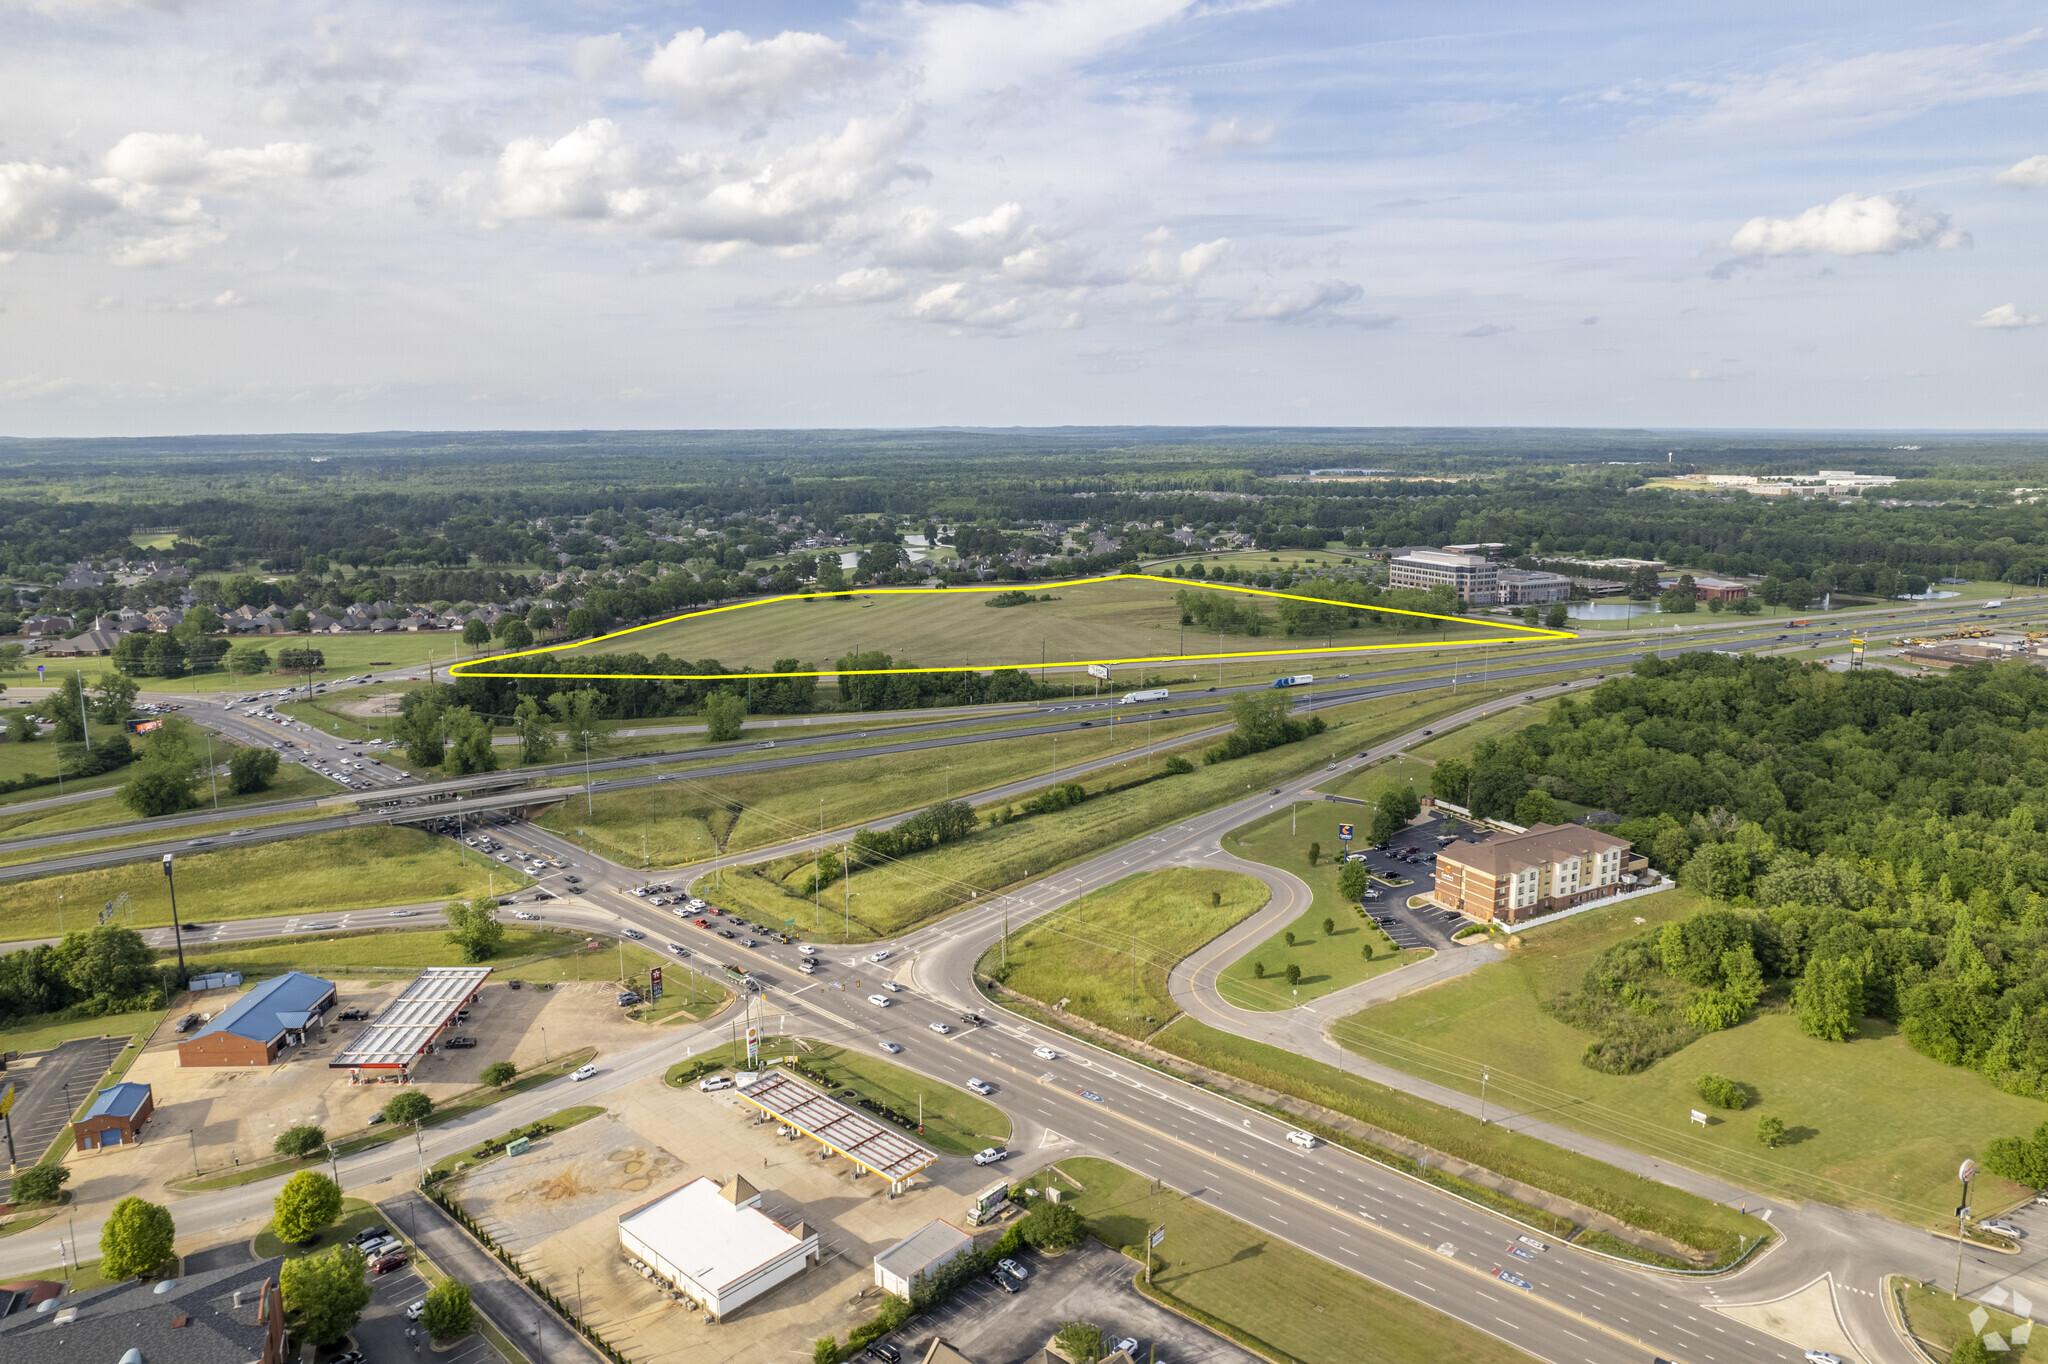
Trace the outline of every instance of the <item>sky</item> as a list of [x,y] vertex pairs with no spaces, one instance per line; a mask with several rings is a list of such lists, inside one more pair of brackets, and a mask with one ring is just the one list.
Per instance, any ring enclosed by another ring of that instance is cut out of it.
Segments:
[[1952,10],[1831,0],[1703,6],[1305,0],[877,0],[863,4],[446,0],[0,0],[0,436],[302,431],[1144,424],[2048,429],[2048,5],[1990,1]]

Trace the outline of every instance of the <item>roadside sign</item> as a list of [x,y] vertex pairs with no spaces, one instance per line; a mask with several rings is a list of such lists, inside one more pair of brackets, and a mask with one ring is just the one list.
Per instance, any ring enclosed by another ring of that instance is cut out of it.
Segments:
[[650,968],[650,1003],[657,1002],[661,999],[663,992],[663,968],[659,966]]
[[1107,666],[1098,664],[1089,664],[1086,668],[1088,675],[1099,680],[1108,681],[1111,676],[1110,670]]
[[1973,1159],[1965,1159],[1959,1169],[1959,1177],[1960,1181],[1967,1184],[1973,1180],[1978,1170],[1977,1162]]
[[6,1116],[15,1102],[16,1094],[16,1086],[10,1081],[4,1091],[0,1091],[0,1116]]
[[1348,842],[1353,840],[1355,826],[1350,823],[1339,823],[1338,828],[1338,835],[1341,841]]
[[1162,1225],[1151,1233],[1149,1240],[1150,1247],[1155,1248],[1159,1246],[1163,1241],[1165,1233],[1165,1229]]

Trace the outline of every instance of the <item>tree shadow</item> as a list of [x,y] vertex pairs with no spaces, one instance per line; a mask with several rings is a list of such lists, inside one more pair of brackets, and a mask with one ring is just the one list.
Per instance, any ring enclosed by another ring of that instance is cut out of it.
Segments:
[[1297,987],[1319,984],[1332,978],[1328,973],[1311,975],[1305,973],[1297,982]]
[[1791,1146],[1803,1143],[1817,1137],[1819,1133],[1817,1129],[1801,1125],[1787,1127],[1779,1143],[1780,1146]]

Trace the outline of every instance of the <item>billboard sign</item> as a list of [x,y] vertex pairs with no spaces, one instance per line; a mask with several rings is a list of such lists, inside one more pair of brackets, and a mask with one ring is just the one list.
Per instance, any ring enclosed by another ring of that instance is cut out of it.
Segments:
[[659,966],[650,968],[650,1002],[658,1002],[663,994],[663,968]]
[[1096,664],[1088,664],[1086,670],[1088,675],[1099,680],[1108,681],[1111,676],[1110,670],[1106,665]]
[[1355,826],[1350,823],[1339,823],[1338,828],[1338,835],[1341,841],[1348,842],[1353,840]]

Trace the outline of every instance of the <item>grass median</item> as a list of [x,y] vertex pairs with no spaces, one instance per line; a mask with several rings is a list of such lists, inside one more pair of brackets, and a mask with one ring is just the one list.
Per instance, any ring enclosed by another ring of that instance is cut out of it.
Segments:
[[[2037,1364],[2048,1356],[2048,1348],[2034,1351],[2028,1319],[1963,1298],[1952,1298],[1948,1291],[1895,1275],[1888,1278],[1886,1290],[1893,1294],[1911,1338],[1934,1359],[1947,1361],[1958,1344],[1971,1336],[1986,1337],[1996,1334],[2004,1354],[1993,1353],[2007,1364]],[[1980,1311],[1983,1315],[1981,1327],[1971,1318]],[[2015,1340],[2014,1333],[2017,1328],[2029,1339]]]
[[[1098,1241],[1138,1251],[1129,1268],[1140,1290],[1272,1359],[1308,1364],[1349,1364],[1368,1358],[1379,1364],[1433,1364],[1450,1359],[1465,1364],[1527,1364],[1531,1357],[1509,1344],[1190,1197],[1155,1186],[1151,1178],[1101,1159],[1077,1158],[1056,1166],[1070,1184],[1061,1200],[1077,1208]],[[1151,1286],[1144,1285],[1142,1249],[1150,1229],[1164,1225],[1166,1235],[1154,1255]]]
[[1268,897],[1265,885],[1250,875],[1204,869],[1178,868],[1134,875],[1082,897],[1056,912],[1035,921],[986,953],[976,969],[1005,986],[1048,1005],[1063,1004],[1067,1012],[1130,1037],[1143,1039],[1180,1013],[1168,989],[1172,970],[1195,950],[1265,906]]
[[[1311,771],[1445,712],[1454,704],[1448,696],[1383,697],[1318,711],[1331,727],[1325,734],[1243,758],[1124,785],[1098,774],[1082,784],[1094,794],[1080,805],[982,828],[959,842],[862,870],[826,889],[813,910],[811,895],[796,893],[813,865],[810,857],[789,857],[738,868],[696,881],[696,892],[774,923],[793,916],[811,937],[821,941],[866,941],[895,936],[963,907],[977,897],[1070,864],[1159,828]],[[1198,748],[1182,754],[1199,765]]]
[[[1303,805],[1299,812],[1284,811],[1230,831],[1221,844],[1230,854],[1288,871],[1310,887],[1312,898],[1295,920],[1224,968],[1217,987],[1225,1001],[1242,1008],[1264,1010],[1289,1009],[1432,954],[1427,948],[1403,952],[1337,886],[1342,867],[1337,836],[1338,823],[1356,823],[1354,807],[1319,803]],[[1289,966],[1300,968],[1300,977],[1291,987],[1285,978]],[[1320,859],[1311,865],[1308,855],[1312,844],[1320,844]]]
[[[180,918],[190,922],[312,912],[324,914],[434,899],[485,896],[494,870],[528,885],[499,864],[459,858],[456,843],[414,829],[378,825],[256,845],[191,851],[176,858],[176,883]],[[11,882],[0,910],[0,941],[56,935],[61,904],[68,928],[82,926],[96,908],[126,892],[136,928],[170,926],[169,892],[160,865],[149,861]]]
[[1597,1209],[1620,1221],[1689,1245],[1726,1264],[1770,1228],[1759,1220],[1674,1187],[1643,1178],[1610,1165],[1376,1083],[1303,1056],[1229,1034],[1185,1018],[1153,1037],[1152,1044],[1185,1060],[1324,1107],[1508,1177]]
[[[1111,725],[1106,720],[1098,730],[984,740],[975,744],[842,759],[803,770],[799,777],[787,770],[707,778],[693,777],[688,766],[674,769],[671,782],[595,796],[587,809],[568,804],[546,813],[537,822],[562,836],[637,866],[644,855],[654,867],[674,867],[710,857],[721,847],[729,851],[767,846],[818,831],[819,827],[837,828],[923,807],[937,801],[1119,753],[1143,752],[1147,745],[1146,723]],[[1164,745],[1192,730],[1217,725],[1221,716],[1172,717],[1150,723],[1152,743]],[[963,727],[959,733],[987,733],[987,726]],[[796,737],[774,730],[781,742]]]

